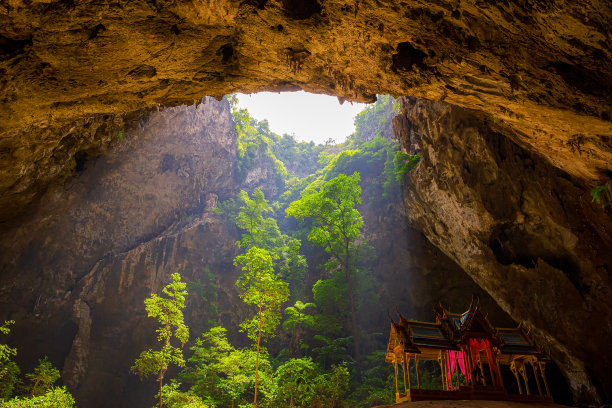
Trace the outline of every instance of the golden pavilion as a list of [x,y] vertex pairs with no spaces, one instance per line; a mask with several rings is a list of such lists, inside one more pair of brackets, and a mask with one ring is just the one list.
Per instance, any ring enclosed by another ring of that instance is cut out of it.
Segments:
[[[435,310],[436,323],[410,320],[399,314],[399,324],[390,317],[391,327],[385,362],[393,363],[395,370],[396,401],[479,399],[494,400],[513,400],[527,402],[553,402],[545,375],[546,362],[551,361],[535,344],[529,334],[520,325],[516,328],[494,328],[482,312],[478,300],[473,300],[465,313],[452,313],[441,306]],[[419,361],[436,361],[442,374],[436,390],[422,388],[419,370]],[[513,374],[518,387],[518,394],[508,392],[502,379],[502,370],[509,370]],[[410,374],[413,365],[415,376]]]

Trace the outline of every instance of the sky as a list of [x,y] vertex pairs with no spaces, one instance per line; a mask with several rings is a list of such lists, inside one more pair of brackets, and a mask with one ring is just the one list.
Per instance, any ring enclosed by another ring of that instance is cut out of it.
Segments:
[[326,95],[312,94],[301,91],[279,93],[263,92],[255,94],[238,94],[238,107],[248,109],[251,116],[258,120],[267,119],[271,130],[280,135],[285,133],[294,134],[298,141],[314,142],[318,144],[322,144],[331,137],[337,143],[344,142],[347,136],[354,132],[354,116],[365,108],[366,104],[346,102],[341,106],[337,98]]

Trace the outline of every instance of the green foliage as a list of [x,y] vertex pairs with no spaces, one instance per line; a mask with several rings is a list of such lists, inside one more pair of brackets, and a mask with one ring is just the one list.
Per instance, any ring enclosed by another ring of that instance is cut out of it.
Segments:
[[288,300],[289,296],[288,284],[276,276],[273,269],[272,258],[267,250],[255,247],[251,247],[246,254],[237,256],[234,261],[234,265],[240,265],[244,273],[235,284],[243,291],[240,295],[241,299],[247,304],[256,306],[259,310],[253,317],[242,322],[240,326],[242,331],[246,331],[249,338],[256,342],[257,353],[255,371],[254,394],[254,405],[257,406],[258,379],[260,348],[261,340],[273,336],[281,319],[280,310],[282,303]]
[[245,231],[237,244],[240,248],[248,250],[253,247],[257,247],[267,250],[274,261],[278,261],[277,267],[280,277],[290,284],[292,291],[297,294],[303,292],[303,279],[307,267],[306,260],[299,252],[302,241],[291,239],[286,235],[282,234],[274,218],[263,216],[268,213],[272,214],[273,210],[260,189],[253,191],[252,200],[245,191],[241,191],[238,196],[238,201],[241,205],[235,220],[237,226]]
[[0,371],[2,375],[0,379],[0,401],[5,400],[11,397],[17,387],[21,382],[20,377],[19,379],[20,371],[18,365],[14,362],[9,360],[0,362]]
[[[280,199],[289,202],[298,199],[301,192],[319,188],[324,182],[342,174],[352,174],[359,171],[362,181],[368,186],[367,195],[363,197],[364,201],[377,205],[387,202],[398,202],[401,192],[400,188],[401,180],[399,176],[412,169],[404,165],[406,160],[403,156],[397,154],[399,150],[399,144],[388,141],[378,136],[367,143],[360,140],[352,140],[347,145],[351,149],[344,149],[337,153],[331,153],[331,151],[323,151],[320,156],[320,162],[321,168],[317,172],[302,179],[293,178],[287,180],[285,192]],[[418,164],[414,160],[410,162],[411,166]]]
[[356,130],[354,136],[354,140],[367,141],[375,137],[388,136],[392,130],[391,125],[392,118],[400,112],[400,102],[389,95],[377,95],[377,102],[368,106],[356,116],[354,121]]
[[[189,361],[189,366],[181,377],[185,383],[191,384],[190,392],[200,397],[211,406],[234,406],[246,404],[253,398],[252,390],[255,376],[256,362],[256,351],[249,349],[236,349],[228,341],[226,335],[226,329],[222,327],[213,327],[196,340],[196,344],[191,348],[193,354]],[[272,397],[274,387],[271,366],[265,350],[259,355],[259,389],[266,400]]]
[[357,373],[359,377],[359,354],[357,321],[353,279],[358,261],[356,257],[359,245],[357,241],[361,234],[360,228],[363,224],[363,219],[355,206],[361,203],[361,188],[359,184],[360,174],[355,172],[351,177],[341,174],[321,185],[318,190],[314,189],[305,192],[301,199],[290,204],[286,211],[287,215],[292,216],[301,221],[308,217],[312,222],[311,228],[308,234],[308,240],[324,248],[330,257],[325,267],[329,271],[342,270],[347,284],[347,294],[351,320],[351,328],[353,337],[354,355],[357,365]]
[[345,365],[340,365],[332,368],[331,372],[320,375],[315,380],[315,396],[311,402],[309,407],[316,408],[343,408],[348,406],[346,399],[346,395],[349,389],[350,375]]
[[[186,284],[181,281],[181,276],[175,272],[172,276],[172,282],[162,289],[165,298],[152,293],[144,302],[149,317],[153,317],[158,320],[159,326],[156,330],[158,342],[162,348],[158,350],[149,349],[142,352],[131,368],[131,372],[145,378],[151,375],[157,375],[160,389],[160,408],[162,407],[161,392],[164,375],[170,364],[182,367],[185,363],[181,347],[190,339],[188,329],[184,322],[183,311],[187,294]],[[181,344],[179,348],[171,343],[174,336]]]
[[237,106],[238,102],[238,99],[236,94],[227,94],[229,95],[225,95],[225,97],[230,105],[231,110],[235,110]]
[[394,158],[394,163],[396,178],[397,181],[400,182],[405,174],[410,171],[414,170],[420,162],[420,155],[412,155],[399,151],[398,151]]
[[360,196],[361,190],[359,183],[360,177],[359,173],[354,173],[351,177],[341,174],[322,185],[318,191],[314,190],[306,191],[301,199],[290,204],[286,211],[287,215],[302,221],[307,218],[312,219],[312,227],[308,236],[308,240],[325,248],[334,261],[343,263],[350,256],[350,252],[356,248],[356,240],[360,234],[360,229],[363,224],[363,219],[355,206],[361,202]]
[[[190,385],[189,392],[180,392],[178,383],[164,387],[164,397],[169,406],[180,406],[170,404],[169,396],[174,396],[179,401],[189,401],[194,395],[198,398],[197,402],[213,407],[241,407],[251,406],[253,396],[252,391],[256,370],[256,351],[249,349],[235,349],[226,338],[226,329],[215,326],[196,340],[196,345],[191,348],[193,355],[189,360],[189,366],[181,376],[183,382]],[[329,373],[321,372],[321,368],[309,358],[291,359],[283,363],[273,372],[266,353],[264,349],[259,358],[259,389],[261,397],[257,399],[262,406],[273,408],[298,407],[346,407],[346,395],[349,388],[349,374],[346,366],[331,367]]]
[[277,369],[275,374],[276,390],[271,407],[326,407],[343,407],[347,405],[345,399],[349,386],[349,373],[345,366],[334,366],[329,373],[320,373],[319,367],[309,358],[301,359],[291,359]]
[[317,171],[317,159],[320,153],[325,150],[325,146],[321,145],[317,145],[313,142],[308,143],[304,142],[297,142],[293,135],[284,134],[283,136],[273,140],[272,150],[275,156],[284,163],[288,171],[300,177],[304,177]]
[[241,299],[247,304],[256,306],[259,310],[252,318],[244,321],[241,325],[242,330],[247,332],[248,337],[254,341],[260,338],[266,339],[273,336],[280,322],[281,317],[280,310],[282,303],[288,300],[289,295],[288,284],[275,275],[270,254],[266,249],[251,247],[246,254],[237,256],[234,263],[242,267],[243,273],[236,283],[237,287],[242,291],[240,295]]
[[368,407],[391,404],[395,403],[395,383],[394,370],[392,365],[385,362],[385,353],[382,349],[367,356],[364,361],[363,375],[362,380],[356,387],[351,396],[354,407]]
[[[11,358],[16,355],[17,349],[9,347],[9,346],[4,344],[0,344],[0,361],[7,361]],[[11,332],[9,326],[15,322],[11,320],[9,321],[5,321],[3,325],[0,328],[0,334],[7,334]],[[0,379],[3,373],[4,372],[0,371]]]
[[218,207],[214,211],[217,215],[221,215],[227,217],[232,220],[234,220],[238,214],[240,205],[235,199],[231,198],[230,199],[224,200],[219,202]]
[[592,202],[599,204],[604,209],[608,204],[612,204],[612,190],[607,182],[607,184],[599,185],[590,190],[590,194],[592,198]]
[[316,388],[316,384],[315,380],[318,368],[309,357],[290,360],[277,368],[274,378],[276,385],[276,391],[274,397],[274,406],[283,407],[309,407],[312,400],[315,395]]
[[283,324],[283,328],[291,332],[290,346],[294,355],[298,354],[301,349],[300,347],[301,341],[301,333],[304,329],[313,327],[315,322],[314,318],[315,317],[306,313],[306,309],[316,307],[315,303],[304,303],[299,300],[295,302],[294,306],[290,306],[285,309],[284,314],[288,316]]
[[246,109],[236,109],[236,104],[237,100],[234,95],[234,103],[232,106],[233,118],[236,125],[236,130],[238,138],[238,157],[236,171],[237,180],[240,182],[244,181],[249,171],[257,165],[258,160],[267,160],[274,170],[274,181],[279,189],[283,188],[284,182],[288,175],[284,163],[277,159],[272,150],[273,140],[277,140],[279,136],[272,133],[269,129],[268,123],[265,120],[260,122],[251,117],[249,113]]
[[346,301],[348,288],[342,272],[338,270],[333,272],[330,278],[317,281],[312,287],[313,296],[319,312],[315,317],[315,325],[319,333],[329,335],[338,335],[342,332],[344,325],[349,313],[348,306]]
[[306,258],[300,254],[301,242],[300,240],[291,238],[286,240],[285,244],[279,247],[280,257],[280,262],[278,265],[279,274],[280,278],[289,284],[291,295],[296,298],[304,294],[305,290],[305,277],[307,269],[307,265]]
[[[421,389],[442,390],[442,381],[440,365],[437,362],[429,360],[430,361],[420,361],[419,366],[419,373],[421,384]],[[416,370],[414,360],[411,364],[411,378],[416,378]]]
[[354,361],[348,352],[348,346],[351,340],[351,337],[341,337],[331,338],[321,335],[315,335],[314,339],[321,345],[312,349],[313,354],[316,356],[315,359],[324,369],[326,369],[336,364]]
[[42,395],[26,398],[16,397],[6,402],[1,406],[4,408],[70,408],[74,407],[75,402],[71,394],[67,391],[65,387],[55,387],[50,389]]
[[60,371],[52,365],[45,356],[44,358],[39,360],[39,364],[32,373],[26,374],[26,377],[32,384],[30,388],[32,396],[38,396],[43,394],[55,384],[60,377]]
[[[170,408],[210,408],[211,406],[207,404],[198,396],[190,392],[184,392],[180,391],[180,383],[173,381],[169,385],[164,385],[161,391],[165,407]],[[160,395],[155,396],[159,399]]]
[[[16,385],[20,382],[19,378],[20,370],[16,363],[15,363],[10,359],[17,354],[17,348],[12,348],[5,344],[0,344],[0,400],[8,399],[12,394]],[[9,325],[14,324],[14,320],[4,322],[0,329],[0,334],[6,334],[10,333]]]
[[218,292],[219,286],[216,282],[216,278],[215,277],[208,268],[202,268],[202,273],[199,278],[194,281],[188,283],[189,292],[195,295],[197,295],[196,298],[204,303],[205,309],[210,315],[211,318],[208,323],[213,327],[219,312],[218,307]]
[[[269,203],[260,189],[251,193],[241,192],[236,200],[227,200],[220,205],[218,212],[231,218],[243,232],[238,245],[245,252],[234,260],[245,271],[238,282],[244,300],[252,306],[253,316],[240,325],[252,341],[266,340],[276,335],[281,310],[279,302],[269,301],[271,316],[266,316],[267,303],[263,295],[270,295],[262,288],[269,284],[283,292],[289,282],[292,306],[285,308],[286,318],[282,326],[289,339],[287,347],[272,360],[279,365],[273,376],[267,351],[259,348],[237,349],[228,342],[223,328],[213,328],[198,340],[182,381],[191,387],[189,392],[211,406],[225,407],[252,406],[256,381],[262,396],[256,404],[271,407],[339,407],[347,405],[364,406],[390,403],[394,392],[392,365],[384,364],[384,357],[373,354],[364,359],[359,359],[358,342],[364,342],[367,350],[376,350],[381,342],[377,335],[360,336],[356,322],[356,314],[366,321],[372,320],[377,309],[376,280],[368,270],[374,249],[361,240],[362,217],[358,210],[363,199],[367,209],[400,201],[403,175],[417,166],[420,157],[403,154],[398,144],[390,141],[391,118],[400,111],[399,101],[387,96],[379,96],[378,101],[356,118],[356,133],[345,143],[338,145],[328,141],[327,146],[297,142],[292,135],[279,136],[270,131],[267,121],[255,121],[246,110],[236,110],[236,98],[232,100],[239,141],[238,180],[244,180],[249,171],[255,167],[272,168],[281,200]],[[322,247],[325,252],[304,244],[315,260],[323,259],[322,269],[317,264],[309,273],[304,256],[299,253],[305,238],[314,246]],[[353,393],[349,398],[349,369],[359,376],[359,361],[363,364],[363,377],[353,384]],[[311,289],[318,313],[308,312],[308,282],[317,281]],[[282,210],[288,215],[284,220],[275,220],[275,211]],[[204,284],[193,289],[204,292]],[[256,366],[259,358],[262,365],[261,370]],[[256,276],[265,277],[259,282]]]
[[256,246],[265,249],[270,252],[274,259],[278,259],[279,255],[277,249],[282,242],[283,237],[274,218],[265,218],[264,214],[273,212],[261,189],[257,188],[252,195],[252,200],[247,193],[243,189],[238,196],[238,201],[241,205],[239,212],[235,220],[236,226],[246,231],[241,240],[236,243],[242,249],[248,249]]

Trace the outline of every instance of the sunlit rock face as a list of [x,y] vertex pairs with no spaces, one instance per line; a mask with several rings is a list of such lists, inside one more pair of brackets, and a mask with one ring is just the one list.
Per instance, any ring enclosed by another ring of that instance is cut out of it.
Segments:
[[[53,178],[64,175],[77,152],[105,145],[106,139],[95,129],[98,115],[120,114],[160,104],[167,106],[198,101],[202,96],[268,90],[303,90],[336,95],[343,100],[372,101],[376,93],[416,96],[476,109],[503,124],[527,149],[541,153],[551,164],[588,183],[603,179],[602,171],[612,169],[611,120],[610,3],[598,1],[438,2],[351,0],[239,0],[135,1],[108,4],[92,1],[14,1],[0,5],[0,133],[1,137],[0,220],[9,219],[42,193]],[[93,120],[88,131],[79,127]]]
[[525,323],[561,366],[577,399],[583,401],[597,399],[597,393],[609,399],[612,383],[609,368],[612,363],[612,354],[607,351],[612,330],[612,283],[610,279],[612,257],[611,212],[591,202],[591,198],[578,181],[566,173],[553,167],[537,154],[527,151],[510,138],[495,131],[497,125],[474,112],[437,102],[403,98],[402,114],[394,119],[395,133],[407,150],[422,155],[421,165],[408,177],[404,198],[410,218],[433,244],[454,260],[516,320]]

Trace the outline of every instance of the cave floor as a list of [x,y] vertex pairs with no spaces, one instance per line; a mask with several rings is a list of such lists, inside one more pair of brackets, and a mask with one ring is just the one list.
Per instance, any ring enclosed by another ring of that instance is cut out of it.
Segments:
[[428,401],[406,402],[390,405],[379,406],[373,408],[457,408],[547,408],[564,407],[563,405],[539,403],[523,403],[504,401],[472,400],[439,400],[435,401]]

